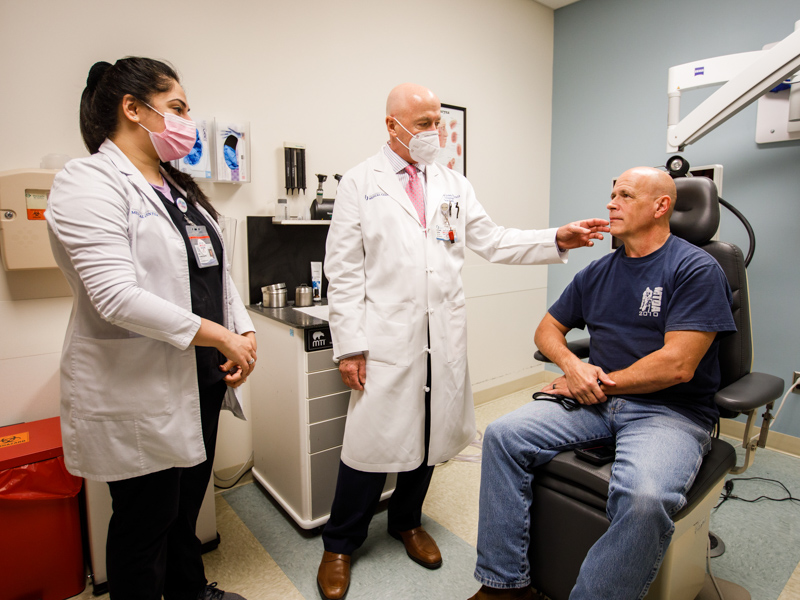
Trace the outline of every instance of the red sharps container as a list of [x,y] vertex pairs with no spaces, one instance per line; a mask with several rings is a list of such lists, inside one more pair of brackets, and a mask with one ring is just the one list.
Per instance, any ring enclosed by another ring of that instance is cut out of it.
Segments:
[[84,569],[79,502],[78,496],[83,480],[68,473],[64,464],[59,417],[0,428],[0,520],[3,542],[2,559],[0,563],[0,584],[3,598],[10,600],[61,600],[77,595],[85,588],[86,580]]

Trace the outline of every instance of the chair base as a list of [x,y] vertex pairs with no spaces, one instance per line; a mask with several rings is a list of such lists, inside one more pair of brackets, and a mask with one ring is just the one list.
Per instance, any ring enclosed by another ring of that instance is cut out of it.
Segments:
[[713,532],[709,531],[710,546],[709,557],[712,558],[718,557],[724,554],[725,550],[725,545],[722,539],[715,534]]
[[[748,591],[738,585],[728,581],[721,579],[717,576],[716,581],[723,595],[725,600],[751,600],[751,596]],[[700,594],[696,596],[695,600],[719,600],[719,596],[715,588],[710,576],[706,574],[705,582]]]
[[675,600],[695,597],[699,590],[703,589],[708,578],[705,569],[706,556],[709,539],[709,522],[711,510],[716,503],[724,483],[723,478],[710,488],[706,496],[687,513],[683,513],[680,519],[675,522],[675,530],[657,576],[644,600]]
[[[595,467],[576,459],[573,452],[565,452],[536,470],[532,492],[529,558],[532,586],[553,600],[566,600],[570,595],[587,552],[608,529],[609,523],[606,513],[606,496],[611,475],[611,465]],[[731,444],[714,438],[711,449],[704,459],[691,490],[687,495],[687,505],[674,517],[675,528],[670,545],[665,554],[658,575],[649,589],[646,600],[688,600],[698,596],[705,584],[710,513],[718,498],[726,475],[735,464],[735,452]]]

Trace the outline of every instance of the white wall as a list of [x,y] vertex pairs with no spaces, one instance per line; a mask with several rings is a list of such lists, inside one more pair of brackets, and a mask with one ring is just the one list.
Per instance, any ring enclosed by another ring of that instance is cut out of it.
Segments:
[[[375,152],[386,138],[383,122],[386,93],[396,84],[409,80],[431,87],[444,102],[467,107],[468,174],[486,208],[498,223],[521,227],[544,227],[548,224],[553,40],[553,11],[529,0],[411,0],[401,3],[353,0],[347,2],[250,0],[235,2],[208,0],[185,3],[144,0],[131,4],[92,0],[30,0],[0,3],[0,104],[5,140],[0,146],[0,171],[37,166],[46,153],[86,155],[78,130],[78,104],[89,68],[96,60],[112,61],[129,54],[170,60],[180,72],[194,114],[251,121],[252,183],[240,186],[213,184],[206,188],[219,211],[240,221],[233,265],[234,281],[247,296],[245,216],[272,214],[275,199],[283,195],[282,142],[306,143],[309,191],[304,203],[313,199],[314,173],[327,173],[326,196],[334,194],[334,177]],[[58,414],[58,359],[72,301],[58,272],[0,273],[0,425]],[[489,266],[473,254],[463,272],[468,296],[471,374],[477,391],[539,372],[533,361],[532,329],[545,311],[546,268]],[[243,463],[251,452],[251,427],[224,414],[216,468]],[[269,360],[269,349],[259,349],[260,361]],[[300,200],[289,208],[298,212]]]

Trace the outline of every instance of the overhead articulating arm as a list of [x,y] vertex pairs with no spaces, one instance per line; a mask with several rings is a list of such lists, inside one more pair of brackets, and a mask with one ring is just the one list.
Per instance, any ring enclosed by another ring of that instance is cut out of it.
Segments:
[[[667,152],[674,153],[695,142],[785,80],[800,70],[800,20],[795,25],[795,31],[770,49],[717,57],[688,63],[670,68],[668,78],[668,107]],[[684,118],[680,120],[680,100],[682,92],[724,83],[722,87],[709,97]],[[793,121],[800,121],[800,75],[794,78],[790,104],[793,108],[789,118]]]

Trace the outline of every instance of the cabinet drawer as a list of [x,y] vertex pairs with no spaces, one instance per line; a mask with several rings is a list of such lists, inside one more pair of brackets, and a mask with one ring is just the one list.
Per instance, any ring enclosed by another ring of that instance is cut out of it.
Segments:
[[308,420],[309,424],[316,423],[339,417],[346,416],[350,397],[350,391],[315,399],[309,400],[308,405],[309,409]]
[[[329,515],[335,492],[342,447],[338,446],[310,456],[311,498],[311,518],[315,519]],[[386,479],[383,492],[393,491],[396,485],[397,473],[388,473]]]
[[338,365],[333,360],[333,352],[332,348],[327,350],[306,353],[307,364],[306,371],[309,373],[332,369],[338,369]]
[[340,417],[338,418],[314,424],[309,426],[309,453],[313,454],[325,450],[342,445],[345,427],[346,417]]
[[334,497],[339,467],[340,457],[342,448],[339,446],[310,456],[311,496],[311,518],[316,519],[329,514]]
[[307,398],[316,398],[333,394],[349,390],[342,380],[341,376],[338,369],[333,370],[323,371],[307,374]]

